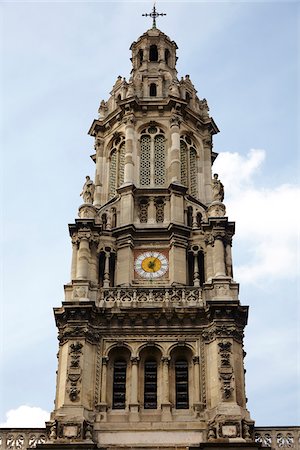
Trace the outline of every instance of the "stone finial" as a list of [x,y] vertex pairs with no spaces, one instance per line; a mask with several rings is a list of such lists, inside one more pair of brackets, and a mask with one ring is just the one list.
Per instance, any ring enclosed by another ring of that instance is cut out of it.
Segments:
[[94,194],[95,190],[95,186],[93,182],[88,175],[87,177],[86,175],[86,180],[83,186],[83,190],[79,195],[83,197],[84,203],[88,204],[92,204],[93,202]]

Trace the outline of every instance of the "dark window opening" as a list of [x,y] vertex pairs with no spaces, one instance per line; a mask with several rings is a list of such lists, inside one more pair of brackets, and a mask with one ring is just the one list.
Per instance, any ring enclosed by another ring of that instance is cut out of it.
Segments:
[[191,99],[191,94],[190,96],[189,92],[186,92],[186,101],[189,103]]
[[204,286],[203,285],[205,281],[204,260],[204,254],[201,250],[198,254],[198,262],[199,272],[200,286]]
[[126,361],[115,361],[114,365],[113,378],[113,400],[112,409],[125,409],[126,399]]
[[170,51],[167,49],[165,49],[165,61],[169,66],[170,55]]
[[157,409],[157,365],[156,361],[146,361],[144,368],[144,409]]
[[144,50],[140,49],[138,54],[139,58],[139,64],[142,65],[143,59],[143,51]]
[[152,62],[158,61],[158,50],[156,45],[151,45],[150,47],[149,58],[150,56],[150,61],[154,61]]
[[115,253],[110,252],[109,265],[109,272],[110,286],[114,286],[115,284],[115,264],[116,260]]
[[202,215],[199,211],[196,216],[197,226],[200,227],[201,227],[202,219]]
[[175,362],[175,374],[176,396],[176,409],[189,409],[188,383],[188,365],[187,361],[180,360]]
[[153,84],[150,84],[150,96],[151,96],[155,97],[157,94],[157,87],[155,83],[151,83]]
[[193,209],[190,205],[187,209],[187,226],[192,227],[193,223]]
[[107,222],[107,216],[104,212],[104,215],[103,213],[101,217],[102,225],[102,229],[105,230],[106,230]]
[[189,286],[193,286],[194,282],[194,256],[192,252],[188,252],[187,258],[188,266],[188,284]]

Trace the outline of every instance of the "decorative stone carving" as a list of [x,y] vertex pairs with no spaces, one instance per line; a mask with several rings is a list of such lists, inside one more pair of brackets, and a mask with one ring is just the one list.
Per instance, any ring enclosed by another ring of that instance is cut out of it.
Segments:
[[262,444],[263,447],[272,447],[272,438],[271,434],[267,433],[255,433],[254,440],[256,442]]
[[78,286],[76,288],[75,286],[73,293],[74,291],[73,297],[74,295],[74,299],[83,298],[87,298],[88,288],[83,286]]
[[222,202],[224,199],[224,187],[220,180],[218,178],[218,174],[214,174],[213,176],[212,183],[212,187],[213,201],[218,201]]
[[199,100],[200,117],[204,119],[209,118],[209,109],[206,98],[202,100]]
[[223,400],[230,400],[231,396],[234,389],[231,385],[231,381],[233,377],[233,372],[230,359],[231,353],[231,349],[232,345],[230,341],[225,340],[218,343],[220,358],[220,363],[219,374],[221,382],[221,388]]
[[208,431],[208,436],[207,434],[208,441],[214,441],[212,440],[216,439],[216,431],[214,427],[210,427]]
[[80,195],[81,196],[83,197],[84,203],[91,204],[93,203],[94,194],[95,190],[95,186],[93,182],[88,175],[87,177],[86,175],[86,182],[84,183],[82,191]]
[[180,127],[180,125],[182,121],[182,120],[181,116],[177,114],[173,114],[170,119],[170,124],[171,128],[174,126]]
[[88,440],[92,440],[93,438],[93,434],[92,436],[93,431],[93,427],[92,423],[88,422],[86,422],[85,425],[85,439]]
[[219,436],[225,438],[231,438],[240,437],[240,423],[238,422],[225,422],[219,424]]

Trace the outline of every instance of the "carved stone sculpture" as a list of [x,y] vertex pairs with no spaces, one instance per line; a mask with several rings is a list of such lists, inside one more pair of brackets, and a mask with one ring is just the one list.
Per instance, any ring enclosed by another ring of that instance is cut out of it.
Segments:
[[93,182],[88,175],[87,177],[86,175],[86,181],[83,186],[83,189],[80,195],[81,196],[83,197],[84,203],[91,204],[93,203],[94,194],[95,190],[95,186]]
[[213,176],[212,183],[213,201],[221,201],[221,203],[224,199],[224,187],[220,180],[218,178],[218,174],[214,174]]

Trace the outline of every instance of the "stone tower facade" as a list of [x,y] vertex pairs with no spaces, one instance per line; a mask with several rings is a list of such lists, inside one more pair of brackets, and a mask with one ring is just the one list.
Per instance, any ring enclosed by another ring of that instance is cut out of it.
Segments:
[[158,29],[152,27],[131,45],[132,69],[129,81],[118,76],[107,102],[101,101],[99,115],[88,132],[95,139],[95,172],[94,183],[88,176],[82,193],[84,203],[79,207],[79,218],[69,227],[73,249],[71,280],[65,287],[65,302],[54,312],[59,333],[59,349],[55,408],[47,425],[51,443],[94,443],[100,447],[181,448],[207,442],[236,442],[242,446],[252,441],[253,425],[246,406],[243,357],[243,331],[247,321],[248,308],[240,304],[238,296],[239,287],[233,278],[231,250],[235,224],[226,217],[223,186],[217,175],[212,173],[212,165],[217,155],[212,148],[212,137],[219,131],[209,112],[206,100],[200,99],[188,75],[179,80],[176,69],[176,43]]

